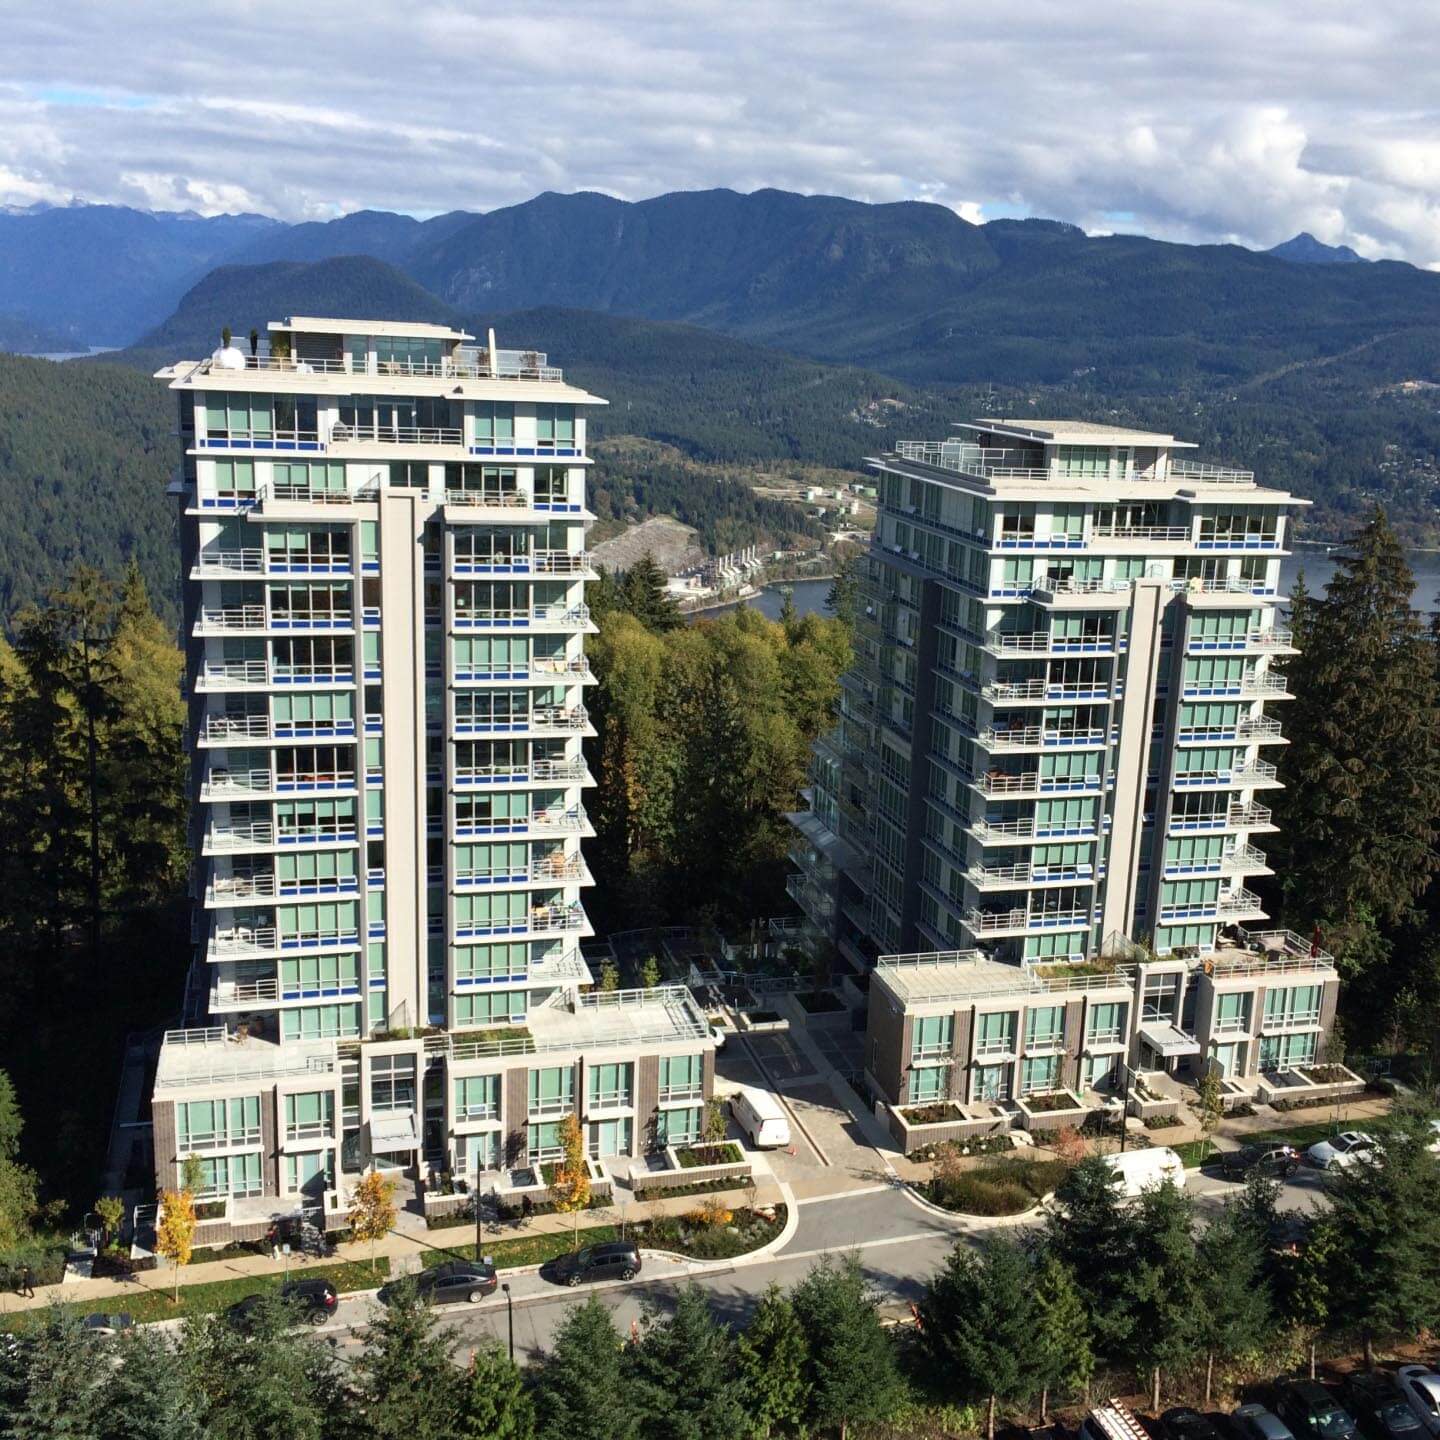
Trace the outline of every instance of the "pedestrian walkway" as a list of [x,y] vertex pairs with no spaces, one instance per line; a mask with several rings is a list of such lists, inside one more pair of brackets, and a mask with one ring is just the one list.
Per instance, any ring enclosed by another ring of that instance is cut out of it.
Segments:
[[[327,1265],[370,1261],[370,1245],[349,1242],[338,1245],[333,1256],[322,1259],[294,1255],[276,1260],[269,1255],[243,1252],[181,1268],[178,1279],[181,1286],[231,1281],[240,1278],[323,1271]],[[43,1307],[56,1302],[89,1304],[104,1308],[140,1291],[171,1291],[175,1285],[175,1272],[162,1260],[159,1268],[122,1279],[94,1279],[38,1288],[33,1300],[0,1291],[0,1315]],[[686,1214],[708,1199],[717,1198],[728,1208],[742,1208],[752,1203],[750,1192],[738,1189],[697,1196],[678,1196],[639,1203],[617,1191],[617,1204],[579,1213],[580,1233],[589,1227]],[[476,1238],[473,1224],[418,1231],[408,1225],[396,1228],[375,1245],[375,1256],[389,1259],[394,1274],[418,1271],[424,1251],[472,1245]],[[485,1228],[485,1243],[507,1243],[534,1236],[569,1234],[577,1227],[575,1214],[544,1214],[525,1221]],[[780,1186],[757,1164],[754,1203],[759,1206],[779,1205],[786,1200]]]

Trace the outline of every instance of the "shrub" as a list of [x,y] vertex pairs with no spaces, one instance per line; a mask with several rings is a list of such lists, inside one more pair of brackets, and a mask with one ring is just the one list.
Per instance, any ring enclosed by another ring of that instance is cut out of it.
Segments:
[[968,1214],[983,1216],[1013,1215],[1030,1208],[1033,1202],[1027,1191],[1020,1185],[1009,1181],[993,1182],[971,1175],[957,1177],[945,1183],[932,1182],[930,1198],[945,1208]]

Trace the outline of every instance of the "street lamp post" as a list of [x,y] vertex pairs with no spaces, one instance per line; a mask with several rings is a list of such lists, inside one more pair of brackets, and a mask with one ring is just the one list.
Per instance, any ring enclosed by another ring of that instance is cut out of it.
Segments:
[[507,1308],[509,1357],[513,1364],[515,1349],[513,1310],[513,1297],[511,1293],[511,1288],[508,1282],[503,1282],[501,1288],[506,1298]]

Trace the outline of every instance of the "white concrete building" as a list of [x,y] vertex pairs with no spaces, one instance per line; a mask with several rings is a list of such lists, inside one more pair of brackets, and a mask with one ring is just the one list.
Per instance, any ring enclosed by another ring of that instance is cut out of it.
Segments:
[[265,1211],[269,1197],[321,1194],[366,1167],[447,1170],[471,1177],[557,1156],[562,1116],[579,1115],[591,1156],[624,1155],[697,1132],[713,1069],[705,1019],[683,987],[595,996],[583,958],[586,812],[587,661],[586,414],[606,402],[569,384],[541,353],[471,346],[469,334],[436,325],[296,317],[269,325],[267,354],[226,350],[158,372],[178,397],[182,463],[179,478],[193,783],[195,946],[185,1029],[166,1036],[153,1092],[157,1184],[172,1186],[186,1156],[201,1159],[205,1194]]

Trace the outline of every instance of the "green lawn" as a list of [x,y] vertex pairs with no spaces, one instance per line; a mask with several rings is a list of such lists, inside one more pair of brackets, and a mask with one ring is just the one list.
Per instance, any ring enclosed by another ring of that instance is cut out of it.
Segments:
[[[283,1274],[239,1276],[229,1280],[180,1286],[178,1303],[172,1300],[173,1288],[155,1288],[172,1273],[164,1266],[159,1271],[147,1272],[146,1288],[135,1287],[121,1294],[87,1302],[68,1303],[61,1308],[76,1315],[125,1312],[138,1323],[177,1318],[222,1310],[251,1293],[277,1290],[286,1282]],[[368,1261],[309,1266],[292,1270],[292,1276],[324,1275],[342,1292],[370,1289],[382,1284],[389,1274],[389,1258],[380,1255],[373,1271]],[[7,1329],[23,1328],[28,1319],[43,1317],[44,1310],[32,1310],[0,1317],[0,1325]]]
[[[620,1239],[619,1229],[612,1225],[582,1225],[578,1231],[578,1238],[570,1230],[506,1240],[486,1240],[483,1253],[491,1258],[498,1269],[514,1268],[545,1263],[580,1246]],[[423,1267],[430,1268],[458,1258],[473,1260],[476,1256],[475,1245],[471,1243],[426,1250],[423,1255]]]
[[1214,1147],[1203,1139],[1179,1143],[1170,1147],[1179,1155],[1186,1169],[1198,1168],[1208,1153],[1213,1153]]
[[1332,1116],[1324,1120],[1313,1120],[1263,1131],[1244,1139],[1267,1143],[1282,1143],[1303,1149],[1319,1141],[1328,1139],[1343,1129],[1364,1129],[1373,1131],[1376,1127],[1374,1119],[1338,1125]]

